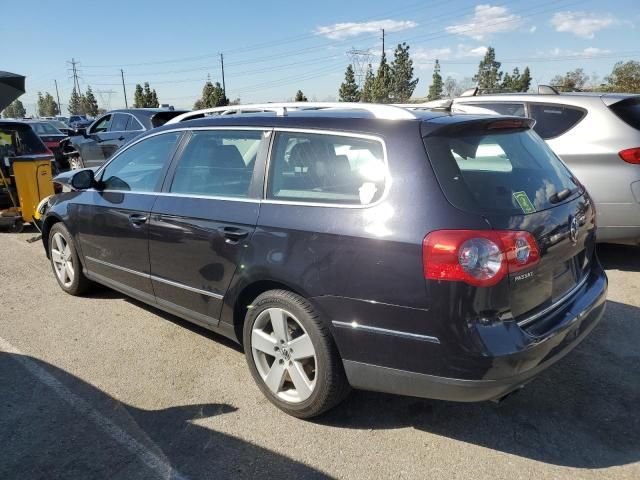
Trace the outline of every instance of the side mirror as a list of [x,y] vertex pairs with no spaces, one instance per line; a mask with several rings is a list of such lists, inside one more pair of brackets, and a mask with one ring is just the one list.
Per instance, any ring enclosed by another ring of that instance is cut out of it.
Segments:
[[96,183],[93,169],[84,169],[76,172],[71,178],[71,187],[76,190],[85,190],[95,186]]

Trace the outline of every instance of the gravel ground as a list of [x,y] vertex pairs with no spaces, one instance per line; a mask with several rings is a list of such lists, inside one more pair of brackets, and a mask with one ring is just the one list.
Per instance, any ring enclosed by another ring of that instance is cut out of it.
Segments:
[[66,295],[58,287],[39,243],[26,243],[31,234],[0,234],[0,479],[183,478],[403,478],[544,479],[551,478],[640,479],[640,248],[601,246],[600,255],[610,278],[609,299],[604,321],[582,345],[508,401],[501,404],[458,404],[354,391],[345,403],[313,422],[295,420],[272,407],[254,384],[238,347],[223,338],[104,288],[83,299]]

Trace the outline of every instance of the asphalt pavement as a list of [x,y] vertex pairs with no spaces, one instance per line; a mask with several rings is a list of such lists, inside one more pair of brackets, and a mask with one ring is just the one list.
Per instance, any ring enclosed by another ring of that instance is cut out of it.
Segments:
[[360,479],[396,478],[453,479],[640,479],[640,248],[605,246],[598,249],[610,281],[608,306],[601,325],[578,348],[505,403],[460,404],[354,391],[345,403],[314,421],[301,421],[281,413],[264,398],[252,380],[240,348],[228,340],[103,287],[84,298],[71,297],[59,290],[40,243],[26,243],[33,233],[0,235],[0,479],[136,479],[337,478]]

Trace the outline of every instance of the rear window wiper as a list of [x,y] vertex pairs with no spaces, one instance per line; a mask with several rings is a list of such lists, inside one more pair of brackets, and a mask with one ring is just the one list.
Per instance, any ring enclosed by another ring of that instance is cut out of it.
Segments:
[[572,190],[568,188],[566,188],[554,194],[552,194],[549,198],[549,200],[552,204],[559,203],[570,197],[576,190]]

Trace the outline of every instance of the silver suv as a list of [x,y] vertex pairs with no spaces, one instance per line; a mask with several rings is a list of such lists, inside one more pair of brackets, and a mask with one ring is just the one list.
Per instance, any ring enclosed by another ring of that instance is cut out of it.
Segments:
[[541,87],[538,94],[531,93],[478,95],[472,90],[469,95],[454,99],[454,106],[466,106],[481,107],[505,115],[527,116],[536,120],[535,130],[567,165],[587,188],[596,203],[598,226],[598,242],[640,245],[640,95],[593,93],[560,93],[549,87]]

